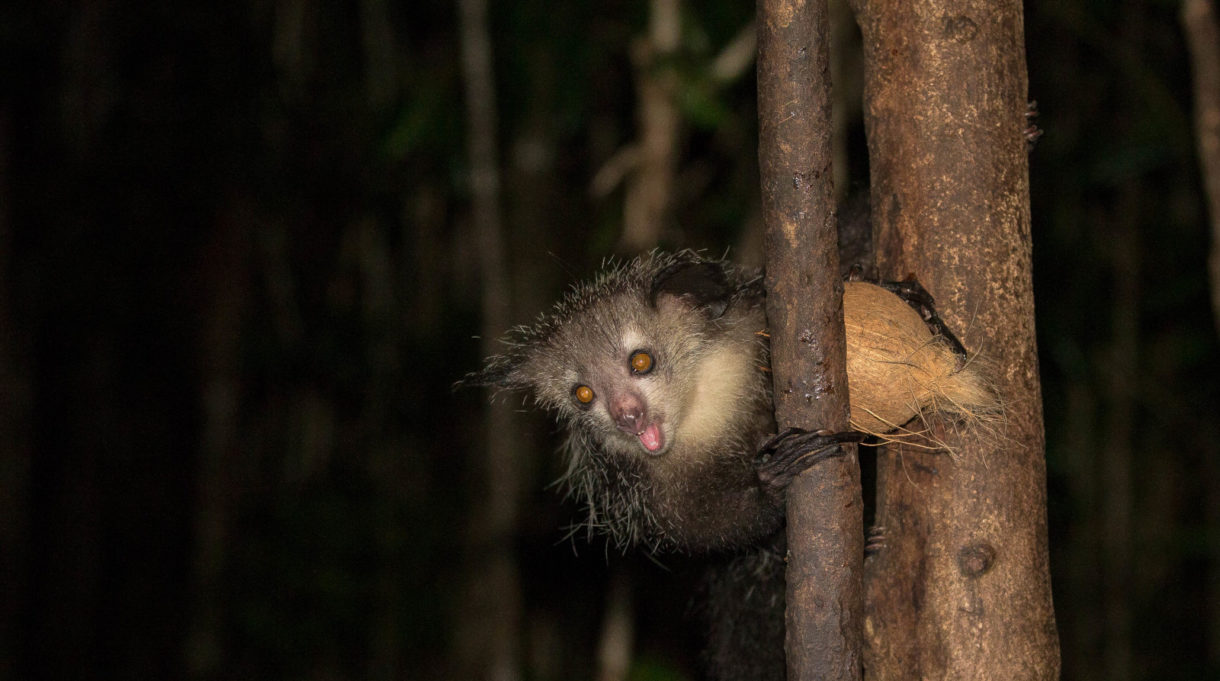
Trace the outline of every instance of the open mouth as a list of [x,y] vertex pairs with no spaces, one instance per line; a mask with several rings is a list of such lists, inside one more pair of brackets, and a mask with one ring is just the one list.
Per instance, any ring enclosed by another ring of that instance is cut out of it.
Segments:
[[665,445],[665,438],[663,433],[657,424],[653,423],[648,425],[644,430],[636,434],[641,444],[650,454],[656,454],[662,451]]

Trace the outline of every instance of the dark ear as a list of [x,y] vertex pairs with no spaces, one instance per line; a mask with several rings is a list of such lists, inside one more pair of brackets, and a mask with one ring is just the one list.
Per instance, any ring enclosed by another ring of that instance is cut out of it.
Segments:
[[723,314],[728,306],[733,290],[723,269],[717,262],[679,262],[665,268],[655,276],[650,293],[650,304],[655,307],[660,297],[666,295],[678,298],[690,305],[700,307],[706,310],[710,318],[717,318]]

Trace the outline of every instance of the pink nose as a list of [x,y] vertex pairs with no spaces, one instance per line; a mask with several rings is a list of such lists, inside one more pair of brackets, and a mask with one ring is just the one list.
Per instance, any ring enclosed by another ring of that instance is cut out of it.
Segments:
[[625,393],[616,396],[611,399],[608,406],[610,414],[619,429],[630,434],[637,435],[644,430],[646,422],[646,410],[643,400],[637,395],[630,393]]

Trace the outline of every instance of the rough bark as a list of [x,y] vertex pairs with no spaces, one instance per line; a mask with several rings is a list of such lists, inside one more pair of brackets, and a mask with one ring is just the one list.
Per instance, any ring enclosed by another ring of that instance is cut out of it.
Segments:
[[[792,426],[840,431],[848,428],[848,403],[841,281],[839,277],[831,155],[830,96],[827,7],[822,1],[764,0],[758,3],[760,153],[767,274],[767,308],[777,420],[781,429]],[[788,491],[787,658],[788,679],[858,679],[860,674],[859,602],[862,547],[862,505],[855,447],[847,446],[848,455],[826,461],[796,477]]]
[[1027,151],[1024,136],[1027,86],[1020,1],[855,0],[865,44],[865,109],[872,179],[872,212],[881,276],[891,279],[915,275],[936,299],[941,316],[973,352],[994,367],[993,381],[1005,405],[1005,428],[987,437],[975,430],[939,427],[934,435],[955,453],[894,446],[878,461],[878,523],[886,532],[886,547],[868,561],[865,583],[865,667],[874,679],[1052,679],[1058,676],[1058,643],[1051,602],[1047,544],[1044,439],[1033,317]]

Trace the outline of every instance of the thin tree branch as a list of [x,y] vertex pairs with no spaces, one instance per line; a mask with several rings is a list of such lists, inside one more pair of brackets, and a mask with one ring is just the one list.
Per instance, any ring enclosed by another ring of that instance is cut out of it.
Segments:
[[677,161],[677,145],[681,120],[677,104],[678,73],[667,61],[677,52],[681,38],[681,0],[651,0],[648,36],[633,45],[632,54],[638,97],[637,117],[639,128],[638,163],[628,181],[624,207],[623,230],[620,246],[623,251],[634,252],[655,247],[661,232],[668,222],[672,203],[674,178]]
[[755,62],[757,51],[757,30],[756,25],[752,22],[738,32],[736,36],[725,46],[712,62],[709,71],[712,78],[717,84],[725,84],[735,81],[744,74],[751,64]]
[[[827,6],[823,1],[763,0],[758,3],[760,160],[766,233],[767,304],[777,421],[781,429],[791,426],[841,431],[848,428],[846,349],[833,194]],[[862,563],[862,507],[855,447],[847,446],[848,455],[826,461],[795,478],[788,492],[787,678],[796,681],[807,679],[858,679],[860,674],[859,604]]]
[[1213,308],[1213,319],[1220,332],[1220,29],[1212,0],[1185,0],[1181,9],[1181,22],[1192,59],[1195,128],[1200,167],[1207,198],[1212,230],[1212,244],[1209,257],[1209,267]]
[[[1185,0],[1182,5],[1180,18],[1192,61],[1194,104],[1195,133],[1201,173],[1207,201],[1212,238],[1208,262],[1214,323],[1220,333],[1220,30],[1214,4],[1211,0]],[[1212,599],[1209,633],[1209,659],[1214,667],[1220,659],[1220,605]],[[1211,494],[1207,510],[1213,524],[1220,518],[1220,498]],[[1211,581],[1213,590],[1220,589],[1220,568],[1215,567],[1219,562],[1213,557]],[[1215,470],[1215,463],[1205,457],[1206,465]]]
[[[486,435],[487,441],[481,483],[484,488],[481,507],[473,513],[469,536],[471,550],[466,559],[472,607],[468,607],[461,646],[466,663],[472,665],[467,677],[503,681],[520,679],[519,627],[521,606],[519,580],[512,544],[517,521],[517,499],[519,485],[513,439],[501,435],[511,431],[512,413],[507,402],[495,401],[488,407]],[[496,150],[497,128],[491,35],[488,24],[486,0],[460,0],[459,5],[463,75],[466,93],[467,130],[475,237],[483,279],[481,289],[484,354],[495,354],[495,340],[506,331],[511,315],[507,269],[500,216],[500,177]]]

